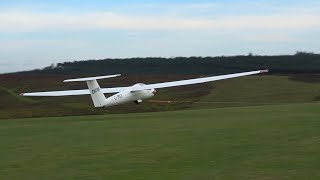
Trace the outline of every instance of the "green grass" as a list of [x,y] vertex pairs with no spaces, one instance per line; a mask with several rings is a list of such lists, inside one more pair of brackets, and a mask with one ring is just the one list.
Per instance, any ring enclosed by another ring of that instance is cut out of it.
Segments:
[[[199,103],[195,103],[193,107],[209,108],[218,107],[248,106],[251,105],[261,105],[278,104],[297,103],[314,102],[320,100],[320,82],[316,81],[312,83],[307,82],[290,80],[288,76],[249,76],[246,77],[215,82],[213,85],[214,87],[208,95],[201,97]],[[204,103],[209,101],[211,103]],[[298,77],[304,77],[303,75]]]
[[0,120],[0,179],[147,179],[298,179],[320,179],[320,173],[320,103],[315,103],[242,107],[169,112],[95,116],[8,120]]

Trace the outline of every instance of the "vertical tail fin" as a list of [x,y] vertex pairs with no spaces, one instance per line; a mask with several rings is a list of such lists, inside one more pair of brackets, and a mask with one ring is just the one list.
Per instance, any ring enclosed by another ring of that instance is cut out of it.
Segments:
[[91,80],[87,81],[87,84],[90,91],[91,97],[95,107],[103,107],[106,103],[106,99],[103,93],[101,92],[100,87],[97,81],[98,80]]
[[106,98],[102,92],[99,85],[97,81],[99,79],[111,78],[120,76],[120,74],[117,74],[115,75],[100,76],[94,77],[80,78],[76,79],[72,79],[64,80],[64,82],[77,82],[86,81],[89,89],[90,91],[91,97],[93,101],[95,107],[102,107],[106,105]]

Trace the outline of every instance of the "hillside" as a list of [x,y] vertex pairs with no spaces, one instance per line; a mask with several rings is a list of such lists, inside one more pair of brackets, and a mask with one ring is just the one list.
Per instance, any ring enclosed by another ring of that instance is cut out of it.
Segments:
[[[252,56],[254,55],[227,57],[194,57],[186,58],[182,57],[172,58],[142,58],[93,60],[62,63],[39,70],[0,75],[0,119],[76,115],[85,115],[119,113],[143,112],[202,108],[211,108],[258,105],[263,104],[277,104],[290,103],[313,102],[320,100],[320,55],[308,53],[299,53],[291,56]],[[104,109],[93,108],[90,96],[47,98],[31,98],[18,96],[21,92],[44,91],[75,89],[86,89],[86,83],[61,83],[65,79],[119,73],[123,73],[122,77],[99,81],[101,87],[129,86],[140,82],[147,83],[161,82],[193,78],[205,76],[255,70],[269,68],[271,72],[266,75],[261,75],[221,81],[205,84],[159,90],[156,97],[150,102],[145,102],[138,106],[130,104]]]
[[[272,104],[302,103],[309,102],[316,102],[320,100],[320,75],[301,75],[285,75],[281,76],[267,75],[260,75],[227,80],[204,84],[182,87],[164,89],[160,89],[155,97],[150,99],[157,102],[144,102],[140,105],[130,104],[122,105],[104,109],[100,108],[93,108],[90,96],[66,97],[35,98],[21,97],[17,95],[21,92],[71,89],[75,89],[86,88],[86,85],[81,83],[61,83],[68,76],[59,75],[27,76],[13,75],[9,76],[10,82],[5,78],[0,80],[2,87],[0,90],[1,103],[0,108],[0,119],[15,118],[40,117],[74,115],[81,115],[104,114],[138,112],[163,111],[172,110],[202,108],[215,108],[241,106],[246,106]],[[152,75],[138,76],[140,82],[148,83],[191,78],[200,76],[192,75],[187,76],[179,75],[170,75],[166,76]],[[135,84],[136,76],[122,76],[124,77],[100,81],[102,87],[109,87]],[[171,101],[169,104],[165,101]]]

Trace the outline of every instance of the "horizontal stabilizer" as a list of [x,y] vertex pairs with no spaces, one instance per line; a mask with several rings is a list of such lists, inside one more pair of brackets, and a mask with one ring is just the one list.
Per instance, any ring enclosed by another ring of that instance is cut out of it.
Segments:
[[90,77],[85,78],[69,79],[62,81],[64,82],[81,82],[85,81],[96,80],[110,78],[121,76],[121,74],[118,74],[114,75],[108,75],[104,76]]

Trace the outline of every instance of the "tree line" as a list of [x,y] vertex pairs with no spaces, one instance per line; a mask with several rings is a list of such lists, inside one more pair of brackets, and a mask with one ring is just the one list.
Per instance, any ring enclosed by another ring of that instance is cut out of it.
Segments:
[[60,63],[46,67],[47,68],[24,72],[25,73],[37,73],[54,74],[58,73],[63,74],[114,74],[118,73],[129,74],[212,74],[210,75],[229,73],[265,69],[270,69],[271,73],[320,73],[320,54],[307,53],[303,52],[298,52],[294,55],[264,56],[258,56],[250,54],[246,56],[231,56],[227,57],[223,56],[217,57],[184,57],[164,58],[158,57],[136,58],[91,60],[68,62]]

